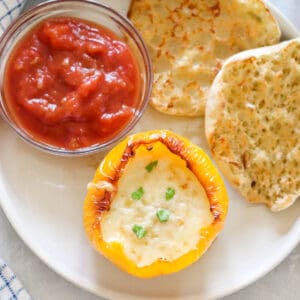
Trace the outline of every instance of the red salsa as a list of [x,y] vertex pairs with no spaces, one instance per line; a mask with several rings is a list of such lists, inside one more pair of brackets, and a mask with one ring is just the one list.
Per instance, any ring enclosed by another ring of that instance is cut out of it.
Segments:
[[10,111],[18,124],[35,139],[51,145],[68,149],[75,149],[101,143],[116,135],[131,120],[137,106],[140,87],[139,71],[135,60],[128,45],[109,30],[99,25],[80,19],[68,17],[59,17],[45,20],[28,33],[15,47],[9,59],[5,72],[5,97]]

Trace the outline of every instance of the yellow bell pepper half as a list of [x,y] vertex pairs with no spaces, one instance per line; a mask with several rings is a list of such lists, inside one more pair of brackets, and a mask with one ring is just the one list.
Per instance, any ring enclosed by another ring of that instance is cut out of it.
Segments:
[[[205,252],[209,247],[223,227],[227,212],[228,206],[228,199],[224,184],[220,175],[204,151],[186,139],[166,130],[157,130],[135,134],[127,138],[108,153],[96,171],[93,181],[94,184],[90,185],[84,202],[83,220],[85,230],[89,239],[95,248],[108,259],[120,268],[132,275],[143,278],[148,278],[176,272],[188,266],[198,260]],[[196,248],[173,261],[164,261],[158,260],[149,265],[142,267],[138,267],[135,262],[131,260],[126,256],[120,243],[112,242],[107,242],[103,240],[101,230],[101,221],[108,210],[113,200],[114,192],[107,188],[112,185],[116,187],[119,179],[128,161],[134,157],[138,148],[142,145],[149,147],[159,142],[168,148],[170,152],[177,155],[186,162],[186,166],[192,171],[203,187],[209,200],[210,210],[213,217],[213,221],[208,227],[200,228],[199,241]],[[98,181],[102,183],[102,186],[97,186]]]

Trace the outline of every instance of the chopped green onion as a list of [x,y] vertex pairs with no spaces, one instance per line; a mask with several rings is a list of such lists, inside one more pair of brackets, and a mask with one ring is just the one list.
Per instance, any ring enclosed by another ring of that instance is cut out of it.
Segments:
[[145,168],[149,173],[154,169],[152,168],[155,168],[157,166],[158,162],[158,160],[154,161],[153,161],[148,164]]
[[146,228],[144,228],[140,225],[135,225],[137,224],[133,225],[132,230],[139,239],[143,238],[146,234],[147,233],[145,229]]
[[168,210],[164,209],[159,209],[156,214],[157,217],[161,223],[166,222],[168,221],[170,216],[170,212]]
[[175,189],[169,187],[166,192],[165,197],[167,201],[171,200],[173,198],[175,194]]
[[139,188],[131,194],[131,198],[134,200],[140,200],[144,194],[144,190],[143,187],[141,187]]

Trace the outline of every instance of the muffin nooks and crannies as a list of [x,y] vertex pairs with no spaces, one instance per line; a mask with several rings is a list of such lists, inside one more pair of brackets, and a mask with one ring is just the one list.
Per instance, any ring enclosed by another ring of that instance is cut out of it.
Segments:
[[263,1],[259,0],[172,0],[168,1],[150,0],[133,0],[129,14],[129,17],[135,26],[139,30],[147,44],[153,61],[154,73],[154,83],[151,102],[156,109],[167,114],[183,116],[200,116],[204,114],[207,95],[212,82],[226,59],[232,55],[243,50],[255,48],[274,44],[280,41],[280,28]]
[[228,60],[213,83],[206,107],[206,135],[213,155],[223,173],[249,202],[264,203],[273,211],[280,211],[292,205],[300,195],[300,44],[300,39],[294,39],[274,46],[251,50],[238,54]]

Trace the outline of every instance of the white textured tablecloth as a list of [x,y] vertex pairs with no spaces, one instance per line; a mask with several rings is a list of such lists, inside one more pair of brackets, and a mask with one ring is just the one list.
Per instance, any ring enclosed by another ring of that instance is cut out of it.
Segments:
[[31,300],[31,299],[29,295],[25,289],[22,284],[13,272],[5,262],[0,259],[0,300]]
[[[0,257],[4,258],[8,265],[12,267],[32,296],[36,300],[100,300],[101,298],[92,295],[78,288],[65,280],[51,270],[40,261],[24,244],[16,234],[0,208]],[[224,299],[228,300],[300,300],[300,244],[285,261],[263,278],[246,288]],[[300,0],[268,0],[274,4],[300,29]],[[18,13],[22,0],[0,0],[0,31],[8,25],[13,17]],[[11,13],[1,15],[1,11],[7,11],[7,5],[9,1],[9,7],[14,8]],[[112,4],[118,0],[104,0],[104,2]],[[123,10],[125,11],[127,7],[125,0]]]

